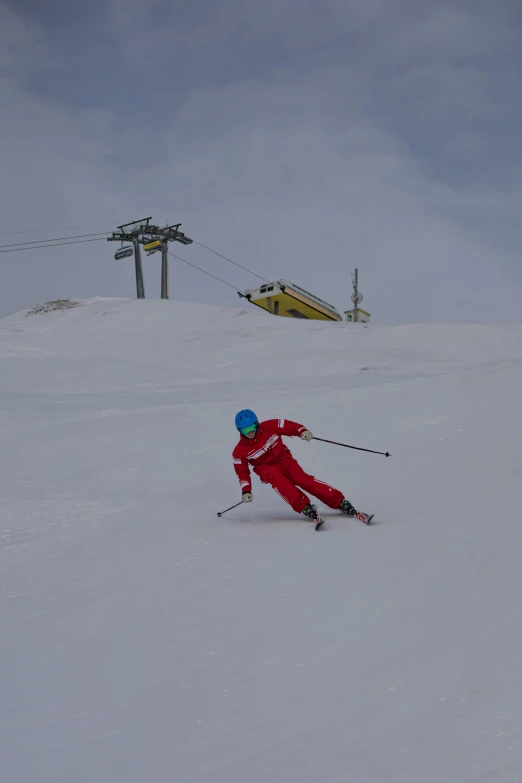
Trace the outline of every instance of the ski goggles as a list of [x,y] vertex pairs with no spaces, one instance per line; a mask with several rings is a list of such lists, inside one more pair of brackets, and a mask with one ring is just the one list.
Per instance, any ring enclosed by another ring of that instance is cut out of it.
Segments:
[[251,433],[257,432],[258,424],[256,423],[253,424],[248,426],[240,429],[240,433],[245,436]]

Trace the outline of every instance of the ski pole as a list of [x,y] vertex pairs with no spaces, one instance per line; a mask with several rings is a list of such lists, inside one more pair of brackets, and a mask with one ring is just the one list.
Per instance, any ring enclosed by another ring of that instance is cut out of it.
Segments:
[[314,436],[313,439],[320,441],[353,449],[358,450],[364,451],[372,453],[379,454],[389,457],[391,453],[387,452],[382,452],[354,446],[320,438]]
[[217,516],[220,517],[224,514],[242,504],[243,502],[243,500],[240,501],[240,502],[228,508],[223,511],[217,513]]

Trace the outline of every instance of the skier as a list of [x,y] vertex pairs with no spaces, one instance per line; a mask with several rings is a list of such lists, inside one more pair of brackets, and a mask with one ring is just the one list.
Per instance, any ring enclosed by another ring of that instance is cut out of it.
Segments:
[[240,439],[233,451],[233,465],[241,486],[243,503],[253,501],[249,463],[263,483],[270,484],[275,490],[297,513],[301,513],[317,523],[321,522],[317,510],[303,490],[309,492],[331,508],[341,511],[366,523],[369,521],[367,515],[357,511],[340,491],[304,472],[282,440],[281,436],[299,436],[309,443],[313,437],[312,433],[302,425],[285,419],[272,419],[260,423],[255,413],[245,408],[235,416],[235,425],[240,434]]

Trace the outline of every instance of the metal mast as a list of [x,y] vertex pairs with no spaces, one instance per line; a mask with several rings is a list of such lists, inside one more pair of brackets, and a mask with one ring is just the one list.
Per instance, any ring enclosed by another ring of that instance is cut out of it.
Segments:
[[[128,242],[132,243],[134,253],[135,265],[136,281],[137,299],[145,299],[145,294],[140,249],[139,245],[141,236],[144,229],[152,218],[148,217],[143,219],[118,226],[119,231],[113,232],[112,237],[108,237],[107,241],[115,241]],[[115,254],[115,259],[123,258],[133,254],[129,252],[130,248],[126,248],[119,251]]]
[[354,322],[358,322],[358,305],[359,301],[358,282],[358,271],[357,267],[354,271],[353,280],[353,291],[352,300],[354,304]]
[[116,252],[114,258],[118,260],[134,254],[135,262],[137,299],[145,299],[145,294],[141,259],[140,244],[149,256],[161,250],[162,254],[161,285],[161,299],[169,299],[168,286],[168,243],[173,240],[186,245],[190,244],[194,241],[179,230],[181,223],[162,228],[150,224],[152,217],[139,220],[118,226],[118,230],[108,237],[108,241],[130,242],[132,247],[123,248]]
[[161,299],[169,299],[168,282],[168,242],[175,241],[185,245],[191,244],[194,241],[179,230],[181,223],[173,225],[162,228],[155,226],[149,226],[143,231],[143,235],[147,238],[143,239],[144,248],[149,256],[161,250],[162,254],[161,277]]

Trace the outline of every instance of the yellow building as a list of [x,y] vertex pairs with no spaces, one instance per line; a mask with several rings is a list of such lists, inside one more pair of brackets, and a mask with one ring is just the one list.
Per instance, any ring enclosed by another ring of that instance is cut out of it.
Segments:
[[318,297],[306,291],[288,280],[280,280],[273,283],[268,283],[257,289],[247,289],[244,293],[238,292],[238,296],[247,298],[251,303],[275,315],[297,318],[319,320],[342,321],[342,317],[333,305],[327,303]]

